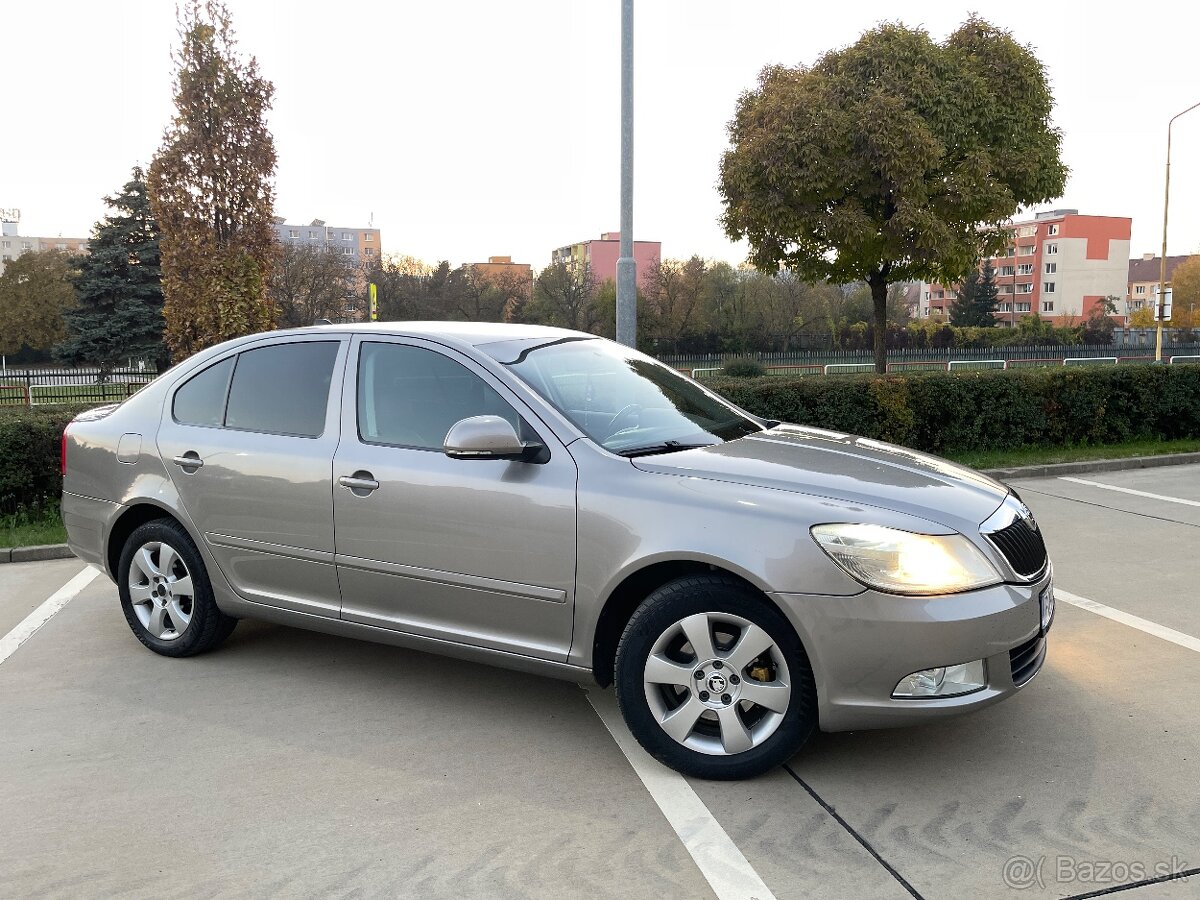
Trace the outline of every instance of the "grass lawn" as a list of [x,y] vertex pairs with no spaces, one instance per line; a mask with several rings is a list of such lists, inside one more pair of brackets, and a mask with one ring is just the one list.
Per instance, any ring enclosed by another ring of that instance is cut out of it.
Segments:
[[1011,450],[985,450],[948,454],[948,458],[977,469],[1006,468],[1010,467],[1144,456],[1186,452],[1200,452],[1200,439],[1181,439],[1168,441],[1142,440],[1109,445],[1064,447],[1060,448],[1030,447]]
[[0,548],[66,543],[65,528],[61,521],[57,507],[36,516],[22,515],[0,516]]

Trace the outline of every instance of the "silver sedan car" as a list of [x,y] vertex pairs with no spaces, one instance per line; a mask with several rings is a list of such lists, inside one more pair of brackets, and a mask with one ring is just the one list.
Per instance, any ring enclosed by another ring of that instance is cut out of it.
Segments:
[[909,724],[983,707],[1016,693],[1042,667],[1054,608],[1050,564],[1039,528],[1019,497],[999,482],[936,458],[856,436],[757,418],[654,359],[592,335],[544,327],[463,323],[385,323],[279,331],[231,341],[190,357],[120,405],[78,416],[63,435],[64,517],[73,551],[115,579],[126,620],[140,642],[158,654],[181,657],[212,650],[244,616],[614,687],[627,725],[649,753],[682,772],[711,779],[753,776],[785,761],[815,732]]

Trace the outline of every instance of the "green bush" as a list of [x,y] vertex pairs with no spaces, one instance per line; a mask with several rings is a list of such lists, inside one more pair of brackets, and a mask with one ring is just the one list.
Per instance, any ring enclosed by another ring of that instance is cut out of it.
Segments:
[[19,407],[0,407],[0,514],[18,520],[40,517],[45,510],[57,506],[61,491],[60,459],[61,437],[64,428],[84,406],[42,406],[33,408]]
[[1101,368],[1064,367],[876,376],[794,377],[713,380],[713,387],[738,405],[762,417],[815,426],[890,441],[933,453],[1012,449],[1029,446],[1055,447],[1115,443],[1137,439],[1200,438],[1200,366],[1130,366]]
[[744,377],[749,378],[760,377],[766,375],[766,370],[762,363],[751,358],[733,358],[725,362],[720,374],[727,377]]

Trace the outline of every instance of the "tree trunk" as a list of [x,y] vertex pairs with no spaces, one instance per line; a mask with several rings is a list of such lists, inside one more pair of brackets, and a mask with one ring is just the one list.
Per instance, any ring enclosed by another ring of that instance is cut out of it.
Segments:
[[886,273],[881,271],[873,274],[867,279],[871,292],[874,310],[874,359],[876,372],[882,374],[886,372],[887,301],[888,286]]

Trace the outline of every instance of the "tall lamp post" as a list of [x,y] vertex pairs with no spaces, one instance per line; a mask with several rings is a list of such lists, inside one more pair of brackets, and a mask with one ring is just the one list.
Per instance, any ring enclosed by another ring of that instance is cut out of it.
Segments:
[[1158,301],[1158,308],[1156,312],[1157,327],[1156,332],[1156,343],[1155,364],[1162,364],[1163,316],[1165,308],[1166,290],[1167,256],[1167,234],[1169,199],[1170,171],[1171,131],[1174,121],[1187,113],[1200,107],[1200,101],[1174,116],[1169,120],[1165,180],[1163,234]]
[[636,264],[633,254],[633,0],[622,0],[621,25],[621,163],[620,190],[620,237],[616,276],[616,339],[621,344],[636,348]]

